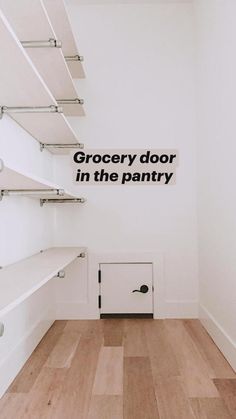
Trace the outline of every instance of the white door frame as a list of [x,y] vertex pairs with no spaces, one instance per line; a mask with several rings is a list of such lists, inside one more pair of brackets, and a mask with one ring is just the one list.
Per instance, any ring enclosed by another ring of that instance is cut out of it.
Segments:
[[154,288],[153,297],[153,318],[165,318],[165,299],[164,276],[164,260],[163,255],[159,252],[129,252],[131,251],[123,252],[118,251],[108,252],[101,252],[97,253],[90,250],[88,257],[88,298],[91,315],[95,318],[100,319],[100,311],[98,307],[98,300],[99,290],[98,275],[99,265],[103,263],[152,263],[153,267],[153,284]]

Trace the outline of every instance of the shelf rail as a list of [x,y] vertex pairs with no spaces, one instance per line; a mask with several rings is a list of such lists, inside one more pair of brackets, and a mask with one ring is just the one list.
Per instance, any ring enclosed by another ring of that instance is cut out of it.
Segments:
[[84,148],[84,144],[82,143],[74,143],[72,144],[60,143],[61,144],[57,143],[53,144],[45,143],[40,143],[40,151],[44,151],[42,150],[50,148],[67,149],[82,149]]
[[82,62],[84,61],[84,57],[77,54],[77,55],[70,56],[66,56],[64,57],[66,61],[77,61]]
[[42,196],[42,194],[47,195],[49,195],[64,196],[65,192],[63,189],[2,189],[0,192],[0,199],[1,201],[4,196],[36,196],[34,195]]
[[4,163],[2,159],[0,157],[0,172],[2,172],[4,168]]
[[40,199],[40,205],[43,206],[44,204],[57,203],[61,204],[68,203],[73,203],[71,204],[79,203],[81,204],[86,202],[86,199],[84,198],[65,198],[63,199]]
[[27,41],[21,41],[22,46],[25,48],[62,48],[62,42],[59,40],[52,38],[48,39],[50,40],[45,40]]
[[51,106],[42,106],[36,107],[38,106],[28,107],[30,106],[23,107],[25,106],[20,107],[18,106],[16,107],[0,106],[0,119],[2,119],[3,115],[3,114],[20,113],[63,113],[63,111],[62,107],[54,105],[49,105]]
[[78,98],[74,98],[76,99],[63,99],[57,100],[57,103],[60,105],[78,105],[76,104],[83,105],[84,103],[84,99]]

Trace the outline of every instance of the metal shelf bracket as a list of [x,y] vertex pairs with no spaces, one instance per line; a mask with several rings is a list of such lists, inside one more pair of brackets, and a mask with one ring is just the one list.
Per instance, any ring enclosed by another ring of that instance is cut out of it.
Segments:
[[84,103],[84,99],[78,98],[74,98],[76,99],[63,99],[57,100],[57,103],[61,105],[78,105],[76,104],[83,105]]
[[4,189],[0,191],[0,201],[2,200],[4,196],[36,196],[38,195],[39,197],[43,195],[50,195],[63,196],[65,192],[64,191],[63,189],[10,189]]
[[2,159],[0,157],[0,172],[2,172],[4,168],[4,163]]
[[62,113],[63,111],[63,109],[61,107],[53,105],[49,105],[51,106],[27,107],[16,107],[0,106],[0,120],[1,118],[2,120],[3,114],[20,113]]
[[65,271],[64,270],[60,270],[54,278],[65,278]]
[[72,56],[66,56],[64,57],[66,61],[77,61],[82,62],[84,61],[84,57],[79,55],[74,55]]
[[83,143],[69,144],[64,143],[62,144],[56,144],[40,143],[40,149],[41,153],[44,149],[56,148],[61,149],[82,149],[84,148],[84,144]]
[[62,48],[62,42],[56,39],[52,38],[49,38],[51,39],[45,41],[45,40],[27,41],[21,41],[22,46],[25,48]]
[[57,204],[72,203],[72,204],[79,203],[84,203],[86,202],[85,198],[65,198],[63,199],[40,199],[40,206],[44,206],[43,205],[49,203]]

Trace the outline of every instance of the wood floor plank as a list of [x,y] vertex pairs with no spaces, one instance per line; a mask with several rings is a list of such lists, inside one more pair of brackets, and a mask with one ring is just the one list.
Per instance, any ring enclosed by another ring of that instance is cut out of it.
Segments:
[[236,380],[234,379],[215,379],[213,380],[220,394],[224,401],[227,406],[230,413],[233,418],[236,418]]
[[191,406],[190,402],[185,393],[181,377],[173,377],[165,378],[161,377],[156,380],[155,387],[155,391],[158,407],[159,414],[161,419],[195,419]]
[[52,326],[45,335],[28,360],[9,388],[7,392],[20,393],[25,393],[29,392],[38,376],[42,368],[46,362],[48,357],[59,339],[62,332],[66,325],[67,321],[56,321]]
[[[131,320],[118,321],[119,326],[115,329],[112,321],[104,326],[104,321],[92,320],[55,322],[38,346],[7,392],[0,401],[0,419],[120,419],[236,419],[236,378],[221,378],[211,379],[213,375],[233,374],[223,357],[197,321],[175,320]],[[138,354],[146,354],[146,356],[134,356]]]
[[124,328],[124,357],[144,357],[148,356],[148,352],[145,331],[145,323],[149,320],[138,319],[140,320],[134,319],[125,319]]
[[66,369],[58,368],[60,369],[54,368],[43,367],[33,386],[31,390],[28,394],[28,398],[25,404],[24,415],[23,413],[22,419],[50,419],[55,418],[55,411],[66,374]]
[[163,320],[149,320],[145,325],[146,340],[148,348],[148,352],[150,357],[152,373],[154,381],[154,384],[159,377],[164,377],[166,378],[174,376],[180,376],[180,372],[173,348],[172,348],[168,339],[168,335],[166,329],[165,329]]
[[219,394],[213,382],[210,378],[212,371],[206,363],[197,349],[197,348],[185,329],[181,320],[169,320],[164,323],[169,335],[169,339],[175,353],[177,361],[181,372],[181,376],[183,377],[185,386],[189,397],[219,397]]
[[123,400],[122,396],[94,396],[96,395],[92,396],[91,401],[89,412],[88,419],[123,419]]
[[87,418],[92,391],[100,349],[102,344],[102,336],[93,336],[91,337],[81,337],[80,341],[72,361],[71,366],[67,371],[59,397],[55,411],[55,419],[83,419]]
[[192,399],[191,401],[191,405],[196,419],[233,419],[233,418],[230,414],[223,400],[219,398],[200,398],[196,399]]
[[22,419],[23,417],[24,412],[25,408],[25,404],[27,401],[27,394],[13,393],[6,393],[0,400],[0,418],[3,419],[9,419],[13,418]]
[[157,407],[156,397],[155,396],[153,380],[152,378],[150,362],[148,357],[124,357],[124,393],[123,397],[124,409],[124,419],[156,419],[160,418]]
[[62,333],[54,348],[50,354],[46,362],[46,366],[53,368],[69,368],[73,357],[79,342],[80,336],[79,332],[69,332],[67,331]]
[[104,342],[104,346],[122,346],[123,344],[124,328],[124,319],[104,319],[103,321],[102,319],[103,326]]
[[207,332],[202,325],[199,320],[184,320],[184,325],[187,331],[193,340],[198,349],[205,361],[209,364],[212,369],[213,373],[211,378],[236,378],[236,374],[215,344]]
[[75,332],[79,333],[82,337],[86,338],[90,338],[98,336],[103,336],[103,331],[102,322],[99,320],[72,320],[68,321],[64,331],[67,332]]
[[100,351],[93,389],[93,395],[123,395],[123,347],[102,347]]

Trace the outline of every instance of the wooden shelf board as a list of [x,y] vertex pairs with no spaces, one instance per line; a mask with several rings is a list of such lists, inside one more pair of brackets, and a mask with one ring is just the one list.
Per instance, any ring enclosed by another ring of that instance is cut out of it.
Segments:
[[[0,78],[0,106],[16,107],[19,106],[44,106],[57,105],[56,101],[23,48],[5,17],[0,10],[0,43],[1,55]],[[40,142],[45,143],[78,143],[77,137],[63,114],[55,113],[41,113],[21,114],[11,114],[12,118],[17,122],[36,139]]]
[[[78,197],[65,190],[63,188],[53,183],[36,176],[30,174],[26,172],[24,172],[14,169],[8,165],[5,165],[3,170],[0,174],[0,190],[37,190],[42,188],[42,193],[33,195],[26,195],[22,194],[22,196],[26,196],[30,198],[43,199],[73,199]],[[63,189],[64,191],[64,195],[45,194],[43,191],[46,189]],[[2,198],[5,199],[5,197]]]
[[[48,40],[52,38],[56,39],[57,36],[54,31],[48,16],[46,9],[41,1],[37,0],[22,0],[18,2],[14,0],[0,0],[0,5],[4,14],[9,21],[19,40],[24,41]],[[57,100],[62,99],[75,99],[78,95],[72,77],[62,52],[61,48],[49,48],[27,48],[26,51],[53,95]],[[78,115],[84,115],[83,108],[80,104],[79,107],[81,113]],[[67,105],[63,107],[67,108]]]
[[43,143],[53,144],[62,143],[69,144],[78,142],[77,138],[74,132],[70,126],[64,115],[59,113],[36,113],[32,114],[12,114],[12,118],[15,120],[27,131],[36,139]]
[[[57,36],[62,42],[62,49],[64,56],[70,56],[79,55],[75,39],[71,30],[71,26],[65,5],[63,0],[57,0],[55,9],[55,0],[43,0],[46,9],[51,22],[53,26],[55,32]],[[79,62],[67,62],[70,71],[73,78],[85,78],[85,74],[82,63],[78,61]]]
[[40,178],[35,176],[31,176],[30,174],[21,172],[13,169],[8,166],[4,166],[3,172],[0,172],[0,189],[58,189],[58,186],[50,182],[48,182]]
[[75,259],[80,253],[85,251],[85,248],[81,247],[58,247],[50,248],[21,261],[8,266],[0,270],[0,287],[1,291],[0,296],[0,317],[1,317],[18,305],[31,295],[55,276],[57,275],[58,271],[63,269]]

